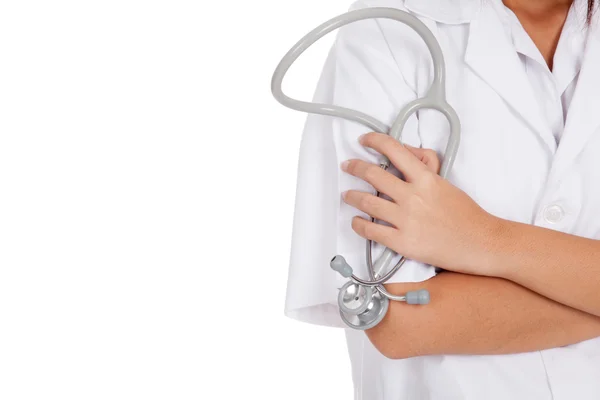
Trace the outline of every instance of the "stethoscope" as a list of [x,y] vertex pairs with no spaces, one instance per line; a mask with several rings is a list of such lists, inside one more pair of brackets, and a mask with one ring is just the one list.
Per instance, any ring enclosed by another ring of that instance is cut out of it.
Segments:
[[[458,150],[460,138],[460,122],[456,113],[445,99],[445,67],[443,55],[439,44],[430,30],[416,17],[406,12],[392,8],[367,8],[348,12],[331,19],[314,29],[297,42],[281,60],[272,77],[271,90],[275,99],[285,106],[300,111],[343,118],[363,124],[373,131],[385,133],[400,141],[403,129],[411,114],[423,108],[435,109],[444,114],[450,125],[450,133],[439,176],[446,177],[451,168]],[[433,81],[426,95],[409,103],[402,108],[391,127],[362,112],[338,106],[300,101],[286,96],[281,89],[283,78],[290,67],[302,53],[319,39],[328,33],[350,23],[371,18],[384,18],[399,21],[409,26],[417,32],[427,45],[433,59],[434,73]],[[405,302],[409,304],[428,304],[430,299],[429,292],[425,290],[410,291],[403,295],[394,295],[388,292],[383,285],[399,270],[406,260],[402,255],[399,260],[388,272],[382,275],[382,271],[386,271],[396,253],[387,247],[374,265],[372,259],[372,241],[367,239],[366,254],[366,261],[369,273],[369,281],[355,276],[352,268],[341,255],[336,255],[330,262],[330,267],[349,280],[339,289],[338,302],[341,319],[351,328],[365,330],[376,326],[384,317],[389,307],[389,300]],[[385,156],[379,166],[386,170],[390,165],[390,161]]]

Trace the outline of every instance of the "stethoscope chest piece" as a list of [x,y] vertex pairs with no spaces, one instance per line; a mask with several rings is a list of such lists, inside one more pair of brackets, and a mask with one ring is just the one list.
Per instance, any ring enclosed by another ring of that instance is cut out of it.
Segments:
[[366,311],[373,298],[373,288],[368,286],[359,285],[349,280],[339,291],[338,298],[338,304],[342,312],[351,315],[359,315]]
[[341,317],[346,324],[355,329],[362,330],[370,329],[378,324],[384,318],[389,306],[389,299],[376,290],[371,287],[359,285],[351,281],[345,284],[340,290],[339,294],[338,303],[340,306],[340,313]]

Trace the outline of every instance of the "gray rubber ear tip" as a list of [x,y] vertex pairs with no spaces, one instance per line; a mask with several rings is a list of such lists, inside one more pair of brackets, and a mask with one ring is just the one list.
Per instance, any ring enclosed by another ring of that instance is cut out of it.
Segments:
[[334,270],[338,272],[344,277],[348,278],[352,276],[353,272],[352,268],[350,266],[346,261],[343,256],[337,255],[330,261],[330,267]]
[[428,291],[423,289],[423,290],[414,291],[406,293],[406,300],[407,304],[413,304],[424,305],[429,304],[430,300],[430,295]]

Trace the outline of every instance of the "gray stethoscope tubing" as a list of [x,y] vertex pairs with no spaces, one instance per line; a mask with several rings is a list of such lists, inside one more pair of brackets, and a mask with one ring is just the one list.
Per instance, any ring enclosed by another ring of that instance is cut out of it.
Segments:
[[[445,100],[445,64],[440,45],[426,25],[413,15],[394,8],[377,7],[351,11],[330,19],[307,34],[292,47],[281,60],[274,72],[271,83],[271,91],[276,100],[286,107],[304,112],[337,117],[360,123],[377,132],[386,133],[400,142],[403,129],[410,115],[423,108],[434,109],[444,114],[450,124],[450,133],[439,175],[445,178],[452,167],[458,149],[460,138],[460,121],[455,111]],[[350,23],[371,18],[382,18],[396,20],[409,26],[417,32],[427,45],[433,60],[433,81],[426,95],[410,102],[401,109],[391,128],[374,118],[359,111],[328,104],[306,102],[291,98],[284,94],[281,87],[283,79],[288,70],[301,54],[319,39],[328,33]],[[373,266],[371,254],[372,241],[367,239],[367,265],[371,281],[363,280],[354,275],[351,268],[340,255],[331,260],[331,267],[343,276],[351,279],[341,290],[339,301],[341,310],[347,314],[357,316],[364,312],[373,320],[367,323],[361,320],[357,325],[345,319],[346,324],[358,329],[368,329],[379,322],[387,310],[387,303],[383,297],[378,312],[366,310],[368,305],[376,296],[373,287],[387,299],[408,302],[412,304],[426,304],[429,300],[429,294],[425,291],[410,292],[401,296],[393,295],[385,290],[383,284],[391,278],[406,261],[403,255],[393,268],[383,276],[379,276],[381,271],[386,270],[396,253],[387,247]],[[350,290],[356,290],[349,296],[359,300],[358,291],[361,290],[365,300],[355,308],[344,306],[353,299],[344,297]],[[384,156],[380,166],[386,170],[390,165],[389,159]]]

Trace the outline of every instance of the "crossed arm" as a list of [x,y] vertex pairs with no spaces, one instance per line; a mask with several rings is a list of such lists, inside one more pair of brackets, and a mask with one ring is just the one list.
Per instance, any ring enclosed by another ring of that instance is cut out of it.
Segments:
[[431,303],[426,306],[412,306],[392,301],[388,312],[380,324],[365,333],[378,350],[388,358],[397,359],[436,354],[507,354],[542,350],[576,343],[600,336],[600,318],[558,303],[510,281],[499,278],[470,275],[450,272],[444,272],[429,280],[421,283],[391,284],[385,287],[392,293],[398,294],[422,288],[428,289],[432,294]]
[[368,182],[393,200],[388,201],[366,193],[351,191],[344,194],[344,201],[374,217],[389,222],[392,226],[383,226],[358,217],[353,220],[353,229],[360,235],[378,242],[410,258],[449,270],[425,282],[417,284],[391,284],[386,287],[394,294],[425,287],[432,293],[432,302],[426,307],[411,306],[391,301],[389,312],[380,324],[366,332],[370,340],[381,353],[390,358],[404,358],[430,354],[501,354],[534,351],[572,344],[600,336],[600,242],[534,226],[498,219],[485,212],[464,193],[433,173],[439,167],[437,159],[425,150],[404,147],[384,135],[372,133],[364,136],[361,142],[387,156],[405,176],[405,182],[371,164],[355,159],[341,166],[345,171]]

